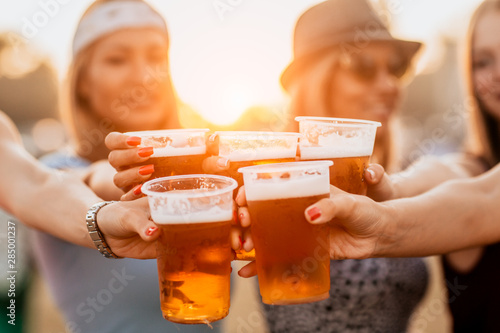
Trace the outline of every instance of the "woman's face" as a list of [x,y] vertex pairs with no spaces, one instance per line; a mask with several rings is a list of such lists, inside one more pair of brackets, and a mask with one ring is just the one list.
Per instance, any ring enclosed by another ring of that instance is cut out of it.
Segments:
[[500,11],[496,10],[491,12],[484,13],[478,21],[473,35],[472,50],[473,76],[474,87],[478,97],[481,100],[487,111],[500,122],[500,27]]
[[401,94],[401,82],[400,78],[406,70],[406,61],[390,43],[371,43],[357,53],[340,55],[339,62],[330,78],[331,82],[328,116],[371,120],[378,121],[385,125],[391,116],[399,106]]
[[161,32],[151,28],[121,30],[105,37],[96,44],[91,54],[89,63],[78,87],[80,93],[89,103],[92,111],[100,118],[110,120],[114,125],[116,130],[123,131],[157,129],[164,126],[169,116],[166,110],[171,95],[166,92],[170,89],[168,69],[168,46],[166,38]]

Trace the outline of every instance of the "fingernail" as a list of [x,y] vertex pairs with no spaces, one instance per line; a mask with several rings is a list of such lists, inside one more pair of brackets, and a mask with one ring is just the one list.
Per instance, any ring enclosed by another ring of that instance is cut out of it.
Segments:
[[244,214],[242,213],[240,213],[239,216],[240,221],[244,218]]
[[139,168],[139,174],[144,176],[147,175],[152,174],[154,171],[154,165],[152,164],[144,166],[143,166]]
[[215,142],[217,137],[217,134],[213,134],[209,136],[208,141],[213,142]]
[[136,146],[140,144],[141,142],[141,138],[136,136],[131,136],[133,137],[128,137],[126,141],[128,145],[132,146]]
[[136,186],[133,191],[134,194],[136,195],[140,195],[142,193],[141,188],[142,188],[142,184],[137,186]]
[[146,231],[146,235],[149,236],[150,236],[158,230],[158,228],[156,227],[151,227]]
[[311,221],[315,221],[317,219],[321,216],[321,212],[319,208],[317,207],[313,207],[306,212],[309,217]]
[[147,157],[151,156],[154,152],[154,151],[153,147],[146,147],[138,150],[138,155],[141,157]]
[[373,180],[375,177],[375,172],[372,170],[368,168],[367,171],[370,175],[370,178]]
[[228,167],[227,166],[229,162],[230,161],[224,158],[219,158],[217,161],[217,165],[222,168]]

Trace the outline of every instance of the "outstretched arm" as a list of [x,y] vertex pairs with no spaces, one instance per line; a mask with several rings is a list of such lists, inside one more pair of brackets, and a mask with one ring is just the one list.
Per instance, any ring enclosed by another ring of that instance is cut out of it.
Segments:
[[[331,258],[403,257],[420,256],[445,253],[456,250],[500,241],[500,204],[500,165],[479,177],[449,181],[419,196],[379,203],[365,197],[352,195],[333,189],[331,198],[322,200],[306,209],[306,218],[313,223],[331,223]],[[319,216],[312,222],[311,216]]]
[[462,179],[477,176],[487,171],[487,166],[478,158],[469,154],[461,153],[451,154],[442,157],[426,156],[411,165],[404,171],[390,175],[384,174],[381,166],[375,164],[371,164],[367,171],[373,171],[364,175],[369,185],[367,195],[376,201],[382,201],[415,196],[423,193],[446,181],[456,179]]
[[[0,166],[0,206],[27,225],[73,243],[89,247],[95,247],[86,228],[85,216],[90,206],[102,200],[93,193],[82,181],[63,172],[53,171],[43,166],[37,161],[22,147],[19,134],[13,124],[4,114],[0,112],[0,155],[2,159]],[[157,237],[158,232],[151,233],[150,228],[154,228],[154,224],[149,219],[147,202],[143,200],[135,203],[117,203],[106,206],[98,213],[98,222],[106,240],[113,251],[120,256],[129,256],[139,258],[150,258],[155,257],[154,245],[150,241]]]

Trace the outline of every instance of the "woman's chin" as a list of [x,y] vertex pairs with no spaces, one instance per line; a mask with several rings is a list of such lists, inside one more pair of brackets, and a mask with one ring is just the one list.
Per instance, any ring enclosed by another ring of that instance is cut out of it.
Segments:
[[121,123],[121,127],[127,131],[155,130],[160,129],[164,129],[166,125],[166,121],[167,117],[163,113],[155,112],[138,112],[138,110],[133,110]]

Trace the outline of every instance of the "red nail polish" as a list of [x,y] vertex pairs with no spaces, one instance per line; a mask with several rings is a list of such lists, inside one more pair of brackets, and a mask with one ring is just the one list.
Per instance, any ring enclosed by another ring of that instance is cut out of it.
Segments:
[[138,155],[141,157],[147,157],[151,156],[154,152],[154,151],[153,147],[146,147],[138,150]]
[[129,146],[136,146],[140,144],[141,142],[141,138],[136,136],[128,137],[126,141]]
[[154,171],[154,165],[152,164],[150,165],[143,166],[139,168],[139,174],[144,176],[147,175],[152,174]]
[[155,231],[159,229],[156,227],[150,227],[146,232],[147,237],[148,236],[150,236],[155,232],[157,232]]
[[143,192],[141,191],[142,185],[139,185],[135,187],[133,191],[133,192],[135,195],[139,195]]
[[315,221],[317,219],[321,216],[321,212],[319,208],[318,207],[314,207],[307,211],[308,216],[309,216],[311,221]]

